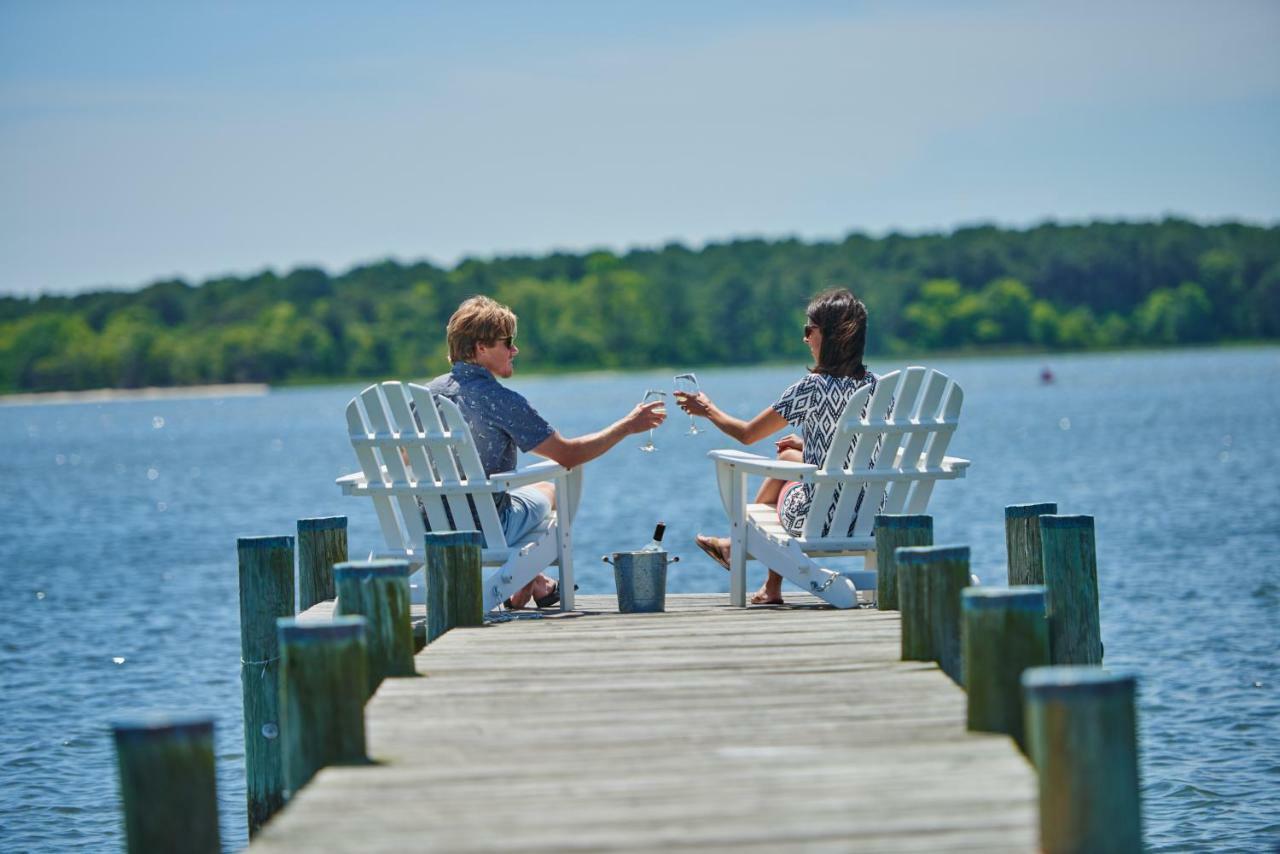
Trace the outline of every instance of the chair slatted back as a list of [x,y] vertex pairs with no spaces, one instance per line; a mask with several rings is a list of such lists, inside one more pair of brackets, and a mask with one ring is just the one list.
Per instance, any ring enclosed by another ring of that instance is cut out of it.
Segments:
[[[861,441],[864,409],[867,413],[868,424],[882,421],[892,402],[891,386],[897,382],[897,371],[878,379],[874,393],[870,384],[858,389],[847,402],[823,465],[823,470],[829,473],[854,472],[867,468],[874,450],[873,443]],[[815,489],[809,512],[802,530],[804,539],[817,539],[822,537],[829,518],[833,521],[826,536],[838,536],[834,533],[847,531],[857,501],[860,485],[844,479],[822,481]],[[844,527],[836,527],[842,518]]]
[[[374,433],[360,405],[360,396],[351,400],[346,409],[346,416],[350,438],[362,472],[368,484],[388,484],[388,478],[382,468],[380,451],[368,442]],[[405,533],[394,503],[388,494],[371,494],[375,510],[385,540],[388,544],[405,542]]]
[[432,532],[480,529],[490,550],[507,546],[493,498],[494,489],[487,480],[471,432],[458,407],[452,401],[434,396],[421,385],[388,382],[366,388],[347,406],[347,417],[352,443],[367,483],[409,488],[403,492],[372,495],[380,526],[388,544],[398,543],[412,554],[420,550],[426,530],[418,504],[420,499]]
[[[953,382],[948,389],[944,400],[934,420],[938,430],[930,433],[925,453],[925,468],[934,469],[941,465],[955,429],[963,400],[963,390]],[[920,480],[914,485],[906,512],[910,514],[918,514],[924,512],[936,484],[936,480]]]
[[[436,396],[435,401],[449,435],[463,439],[452,447],[467,484],[487,484],[487,478],[469,427],[457,405],[446,398]],[[472,494],[480,528],[488,548],[502,548],[507,544],[492,495],[492,489]]]
[[[913,410],[902,412],[904,422],[916,425],[926,423],[936,415],[940,401],[948,383],[947,376],[937,371],[930,371],[917,407]],[[915,484],[910,481],[896,481],[889,485],[885,496],[884,513],[905,513],[911,489]],[[918,460],[924,449],[930,434],[922,431],[908,434],[901,456],[902,463],[906,465]]]
[[[818,482],[801,536],[804,540],[870,536],[876,513],[924,513],[936,481],[912,476],[912,471],[935,470],[941,465],[957,422],[963,398],[962,390],[939,371],[915,366],[880,377],[873,393],[868,385],[855,392],[849,399],[821,470],[829,475],[845,475],[836,479],[825,479]],[[858,477],[875,471],[875,481]]]
[[[901,371],[896,390],[892,388],[893,382],[886,383],[886,392],[893,391],[893,404],[890,417],[886,420],[886,426],[910,423],[917,411],[921,390],[928,371],[924,367],[914,366]],[[869,536],[873,531],[875,517],[885,498],[889,483],[884,481],[868,482],[852,533],[857,537]],[[881,467],[894,464],[905,442],[907,445],[916,434],[887,429],[880,436],[876,460],[881,462]],[[847,520],[840,529],[832,525],[832,531],[849,530]],[[904,452],[903,459],[909,459]]]
[[[429,454],[432,464],[432,474],[435,483],[443,487],[457,487],[464,483],[456,453],[439,412],[436,399],[426,387],[410,383],[408,391],[421,424],[424,454]],[[457,526],[464,527],[474,519],[464,493],[446,493],[445,501]],[[439,524],[429,515],[433,531],[450,531],[448,522],[441,508]],[[438,505],[440,501],[439,496],[432,496]],[[470,440],[470,433],[468,429],[464,435]]]
[[[387,382],[382,384],[383,395],[388,408],[388,417],[397,435],[404,439],[407,435],[420,436],[420,429],[406,400],[404,385],[398,382]],[[407,460],[408,478],[417,483],[436,483],[440,480],[424,445],[416,443],[407,443],[400,446]],[[417,497],[426,513],[431,530],[448,530],[448,520],[440,495],[427,493]]]
[[[866,425],[881,425],[885,423],[893,403],[893,392],[899,377],[899,372],[894,372],[880,379],[865,406],[866,416],[862,416],[864,406],[846,406],[840,429],[845,449],[843,456],[833,456],[829,453],[823,464],[827,471],[855,473],[870,469],[876,461],[879,437],[870,435],[862,428]],[[840,484],[838,495],[832,496],[835,503],[828,530],[827,536],[845,536],[854,520],[854,515],[860,508],[865,485],[857,480]],[[827,521],[825,512],[817,521],[817,532],[821,532]],[[848,449],[852,445],[852,457]]]
[[[395,485],[411,485],[414,481],[400,453],[401,426],[395,423],[383,397],[379,386],[373,385],[364,390],[360,396],[374,437],[388,442],[378,449],[388,476],[388,483]],[[406,536],[406,548],[412,548],[423,541],[425,529],[414,495],[398,494],[395,498]]]

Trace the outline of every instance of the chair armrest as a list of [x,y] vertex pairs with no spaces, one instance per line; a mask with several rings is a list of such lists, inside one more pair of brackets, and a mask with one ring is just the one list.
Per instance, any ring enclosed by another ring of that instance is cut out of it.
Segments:
[[[970,464],[971,460],[945,455],[939,467],[945,471],[963,472]],[[903,449],[899,449],[894,460],[894,468],[905,468],[903,458]],[[914,468],[927,468],[927,453],[921,453],[916,462]]]
[[717,465],[731,465],[746,473],[787,480],[799,481],[810,480],[812,475],[818,471],[818,467],[811,464],[772,459],[741,451],[729,449],[708,451],[708,456],[715,461]]
[[495,473],[489,476],[490,483],[507,488],[511,488],[557,478],[567,474],[569,470],[563,466],[551,460],[543,460],[514,471]]
[[363,472],[355,472],[342,476],[336,479],[335,483],[341,486],[352,484],[350,485],[360,484],[365,482],[365,476]]

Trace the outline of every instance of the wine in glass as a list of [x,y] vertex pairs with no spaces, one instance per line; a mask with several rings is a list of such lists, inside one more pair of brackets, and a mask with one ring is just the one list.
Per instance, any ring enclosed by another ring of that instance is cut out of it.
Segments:
[[[651,403],[655,401],[659,401],[663,404],[655,409],[659,412],[665,414],[665,404],[666,392],[659,390],[647,390],[642,400],[642,404]],[[648,430],[648,437],[646,442],[640,446],[640,450],[646,452],[652,452],[658,450],[653,442],[653,429]]]
[[[674,376],[674,384],[675,390],[693,396],[698,394],[700,390],[696,376],[692,373],[685,373]],[[689,436],[694,436],[700,433],[696,425],[696,418],[690,413],[691,424],[689,429],[685,434]]]

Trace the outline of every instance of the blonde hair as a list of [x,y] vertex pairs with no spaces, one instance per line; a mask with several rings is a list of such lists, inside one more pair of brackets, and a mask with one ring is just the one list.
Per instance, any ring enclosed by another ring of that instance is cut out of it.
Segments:
[[464,301],[453,314],[447,323],[447,338],[450,362],[466,362],[475,359],[477,343],[490,343],[506,337],[514,337],[517,325],[517,318],[510,308],[490,298],[483,296],[474,296]]

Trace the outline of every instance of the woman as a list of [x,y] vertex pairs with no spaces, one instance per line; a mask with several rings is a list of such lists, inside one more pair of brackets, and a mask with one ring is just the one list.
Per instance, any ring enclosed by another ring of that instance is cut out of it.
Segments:
[[[705,394],[676,393],[677,404],[687,413],[708,418],[720,430],[743,444],[752,444],[788,425],[801,428],[803,439],[792,433],[776,442],[778,459],[822,465],[835,433],[839,416],[855,391],[870,383],[873,393],[877,378],[863,365],[867,320],[866,307],[847,289],[831,289],[816,296],[807,307],[804,339],[815,361],[808,374],[787,388],[776,402],[749,421],[734,418],[717,407]],[[799,534],[809,513],[814,485],[766,478],[756,496],[756,503],[776,504],[782,525],[793,534]],[[782,604],[781,576],[770,569],[765,585],[749,599],[752,604]],[[730,540],[700,535],[695,538],[698,546],[728,570]]]

